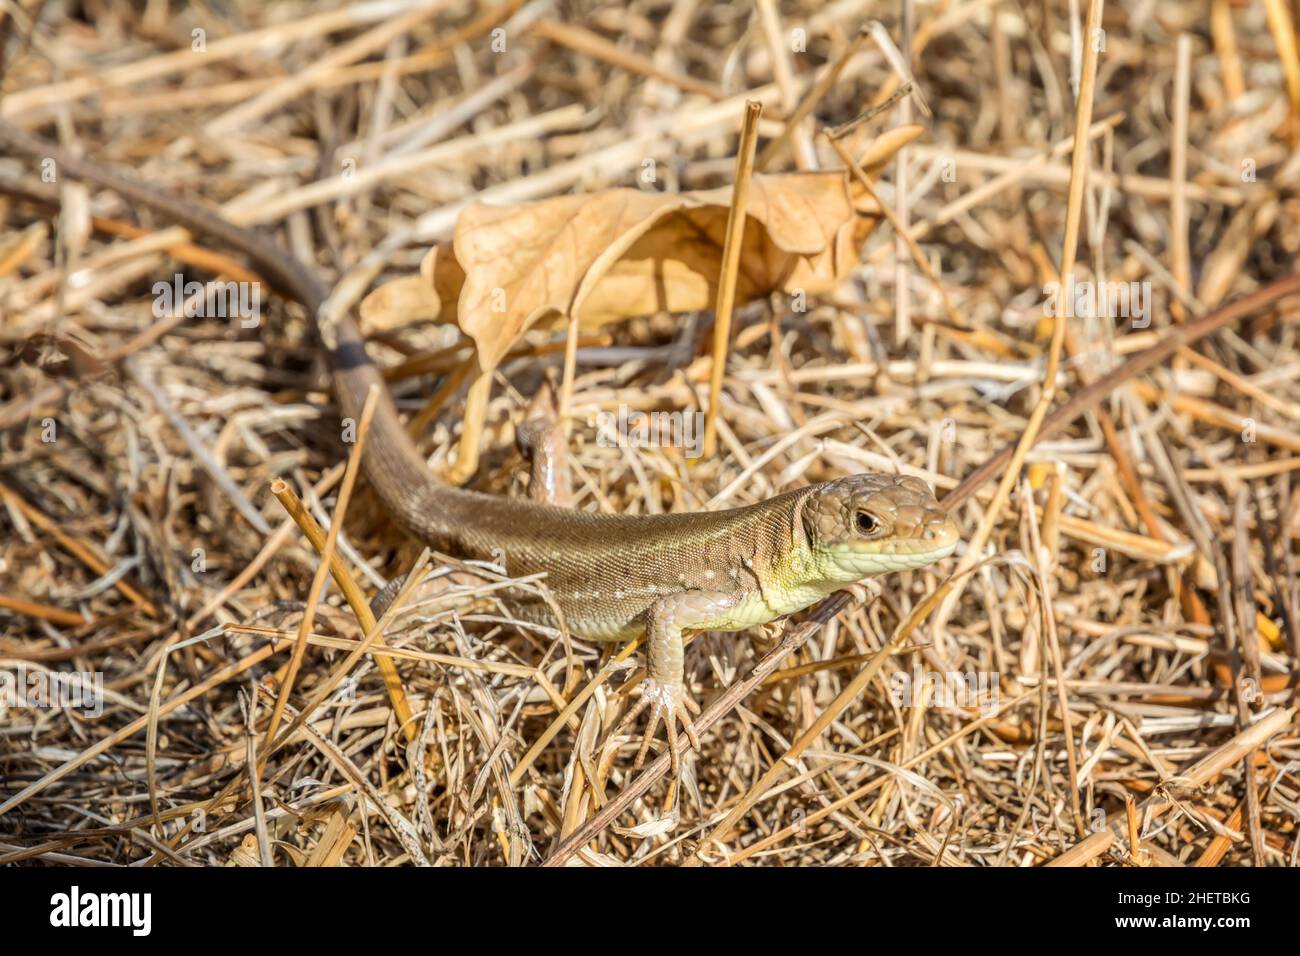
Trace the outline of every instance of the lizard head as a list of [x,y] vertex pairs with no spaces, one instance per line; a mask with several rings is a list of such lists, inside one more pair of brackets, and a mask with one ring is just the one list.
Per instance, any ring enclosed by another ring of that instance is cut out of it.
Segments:
[[929,486],[918,477],[863,474],[830,481],[818,487],[803,504],[802,521],[811,552],[828,579],[839,582],[855,581],[870,575],[922,567],[952,554],[961,538],[958,525],[940,506]]

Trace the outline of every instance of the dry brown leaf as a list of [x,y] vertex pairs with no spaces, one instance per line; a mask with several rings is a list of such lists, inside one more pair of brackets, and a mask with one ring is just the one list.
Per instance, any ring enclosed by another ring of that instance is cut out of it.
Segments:
[[367,335],[400,327],[418,322],[435,321],[439,318],[440,304],[430,285],[422,275],[404,277],[387,282],[365,297],[360,306],[360,322],[362,330]]
[[[467,276],[459,301],[459,326],[476,341],[482,368],[491,369],[527,329],[540,320],[576,315],[584,328],[658,311],[679,312],[709,308],[715,301],[731,188],[684,194],[649,193],[623,188],[511,207],[469,206],[458,220],[454,241],[455,257]],[[753,178],[736,297],[742,303],[774,291],[815,293],[829,288],[857,262],[855,236],[858,223],[843,172]]]
[[[460,328],[475,340],[482,370],[492,369],[529,327],[577,315],[582,329],[661,311],[674,313],[711,308],[713,304],[732,189],[667,194],[620,188],[511,206],[470,205],[460,214],[451,245],[434,246],[421,265],[422,278],[433,294],[416,293],[407,279],[377,289],[362,307],[372,326],[387,327],[417,318],[450,321],[453,301]],[[736,296],[741,304],[774,292],[816,294],[829,290],[857,265],[859,246],[879,221],[879,208],[843,170],[753,177]],[[922,130],[906,126],[878,138],[862,158],[873,173]]]
[[420,275],[404,277],[387,282],[365,297],[360,306],[361,327],[366,334],[398,328],[414,323],[427,321],[449,323],[456,321],[458,298],[466,277],[448,247],[439,245],[433,248],[422,260]]

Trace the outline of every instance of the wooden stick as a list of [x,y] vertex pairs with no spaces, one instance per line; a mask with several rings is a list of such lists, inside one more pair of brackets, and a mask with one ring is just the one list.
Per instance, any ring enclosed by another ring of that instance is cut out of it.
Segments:
[[[909,196],[911,190],[909,149],[899,148],[893,162],[894,170],[895,210],[890,214],[896,216],[894,251],[894,344],[900,347],[908,344],[913,329],[911,314],[912,301],[910,268],[904,251],[915,246],[908,243],[911,218]],[[901,80],[911,86],[912,66],[912,45],[915,26],[915,10],[912,0],[903,0],[901,22],[901,50],[896,54],[884,43],[888,38],[880,24],[872,24],[871,31],[887,61],[891,62]],[[918,356],[919,371],[922,378],[926,377],[934,334],[930,331],[928,337],[922,340]],[[900,126],[910,125],[912,118],[912,98],[907,96],[899,102],[897,117]]]
[[81,614],[15,597],[0,595],[0,609],[66,626],[78,627],[88,623]]
[[[374,628],[376,620],[362,591],[340,558],[335,553],[329,563],[331,574],[347,601],[363,632],[370,633]],[[271,490],[317,552],[324,552],[326,535],[286,482],[278,480],[271,485]],[[390,657],[376,655],[376,664],[384,680],[394,712],[399,723],[405,728],[409,740],[413,740],[416,730],[410,723],[412,711],[394,662]],[[386,646],[381,634],[374,642],[381,646]]]
[[[1191,276],[1186,187],[1191,63],[1191,37],[1184,33],[1177,37],[1175,83],[1173,97],[1173,125],[1171,133],[1171,161],[1170,177],[1173,188],[1169,205],[1170,228],[1170,270],[1179,287],[1188,291],[1191,286]],[[1183,304],[1176,299],[1171,304],[1171,313],[1177,322],[1185,319]]]
[[1293,142],[1300,133],[1300,57],[1297,53],[1296,33],[1287,4],[1280,0],[1263,0],[1269,29],[1273,36],[1284,74],[1291,107],[1289,135]]
[[1212,0],[1210,22],[1211,35],[1218,55],[1226,100],[1230,102],[1235,100],[1246,92],[1246,86],[1235,33],[1232,22],[1231,0]]
[[359,469],[367,433],[379,400],[380,386],[372,385],[368,392],[356,433],[356,438],[344,473],[330,527],[323,547],[320,552],[320,560],[309,591],[306,610],[300,623],[298,640],[294,647],[285,678],[269,719],[265,739],[268,756],[291,692],[308,643],[306,637],[311,633],[316,610],[335,551],[336,545]]
[[709,402],[706,419],[703,453],[706,458],[716,454],[717,436],[717,418],[720,412],[721,390],[729,348],[730,330],[746,215],[749,184],[754,165],[758,121],[763,109],[761,102],[747,100],[737,156],[734,187],[721,263],[715,320]]
[[627,50],[584,28],[542,18],[532,25],[530,33],[577,52],[582,53],[633,73],[653,77],[689,93],[695,93],[716,101],[725,99],[727,94],[721,87],[682,73],[660,68],[650,59]]
[[[429,553],[427,548],[421,555],[401,586],[399,593],[389,605],[382,617],[370,625],[361,641],[352,643],[348,654],[317,686],[312,696],[289,723],[280,737],[271,747],[271,751],[277,751],[290,741],[335,688],[345,680],[348,674],[365,653],[375,644],[383,644],[382,633],[395,614],[405,605],[410,593],[423,581]],[[409,705],[403,695],[402,702],[408,716],[399,722],[409,743],[413,743],[418,736],[418,731],[411,717]],[[377,665],[386,660],[392,666],[391,659],[381,655],[373,655]],[[387,680],[387,671],[381,668]]]
[[[1058,310],[1053,322],[1052,335],[1041,392],[991,503],[984,511],[977,529],[958,564],[958,571],[972,567],[979,559],[1015,484],[1027,453],[1037,439],[1057,390],[1058,376],[1068,320],[1065,310]],[[1090,127],[1098,58],[1096,43],[1085,43],[1082,78],[1076,110],[1069,199],[1067,206],[1059,280],[1063,289],[1071,280],[1077,251],[1087,173],[1090,141],[1086,135]],[[1084,37],[1093,37],[1100,26],[1104,0],[1090,0]],[[941,632],[964,589],[957,588],[952,591],[936,616],[936,630]]]

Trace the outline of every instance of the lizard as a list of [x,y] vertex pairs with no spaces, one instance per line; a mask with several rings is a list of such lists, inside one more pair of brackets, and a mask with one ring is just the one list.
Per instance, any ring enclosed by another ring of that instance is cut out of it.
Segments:
[[[766,624],[807,607],[829,594],[874,575],[924,567],[952,554],[960,542],[959,526],[920,477],[872,473],[858,474],[796,488],[756,503],[721,511],[640,515],[597,514],[461,488],[436,479],[408,434],[349,310],[325,308],[330,291],[316,271],[256,230],[239,226],[207,208],[62,149],[10,123],[0,119],[0,147],[34,159],[52,159],[61,174],[112,191],[197,235],[243,254],[272,286],[302,305],[315,324],[328,363],[341,416],[359,420],[370,387],[378,385],[379,395],[362,460],[363,472],[392,520],[417,540],[447,554],[502,563],[514,577],[542,573],[571,633],[591,641],[624,641],[645,635],[648,663],[638,703],[629,709],[611,737],[616,739],[647,708],[650,714],[633,768],[640,768],[662,720],[665,725],[674,776],[678,775],[678,722],[697,751],[700,743],[690,715],[701,712],[683,684],[684,634],[706,631],[735,632]],[[526,595],[502,601],[522,621],[555,626],[554,614],[544,602]]]

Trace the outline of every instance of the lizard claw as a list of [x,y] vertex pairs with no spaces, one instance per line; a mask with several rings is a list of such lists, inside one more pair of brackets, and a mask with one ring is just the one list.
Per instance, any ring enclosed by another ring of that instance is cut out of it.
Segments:
[[678,750],[677,724],[679,720],[693,747],[698,750],[700,746],[697,732],[691,717],[700,713],[699,705],[691,698],[682,685],[671,685],[647,676],[641,686],[641,697],[637,705],[628,712],[615,730],[613,736],[618,737],[646,708],[651,709],[647,725],[633,768],[638,770],[642,765],[661,719],[666,725],[673,777],[679,776],[680,768]]

